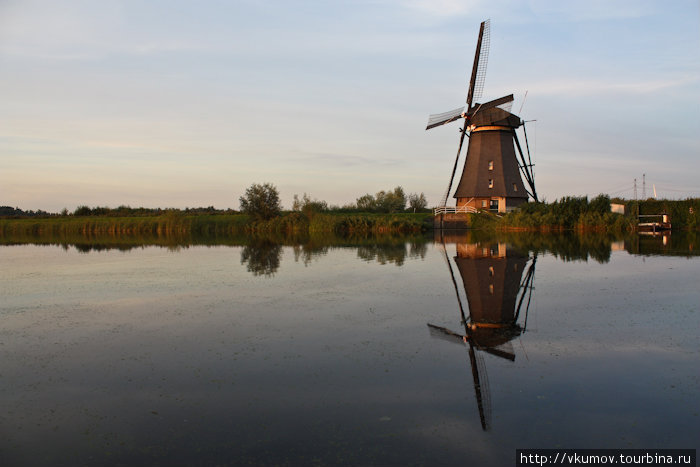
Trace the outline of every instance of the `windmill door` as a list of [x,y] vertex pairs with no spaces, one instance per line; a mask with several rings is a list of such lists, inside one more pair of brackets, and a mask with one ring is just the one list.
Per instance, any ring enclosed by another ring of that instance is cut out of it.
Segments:
[[499,199],[497,198],[495,199],[491,199],[490,202],[489,210],[492,211],[498,212],[499,210]]

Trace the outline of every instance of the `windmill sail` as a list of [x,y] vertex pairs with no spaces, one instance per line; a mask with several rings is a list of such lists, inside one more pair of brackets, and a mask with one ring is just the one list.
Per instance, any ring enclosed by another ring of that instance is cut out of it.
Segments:
[[464,106],[450,111],[437,114],[433,114],[429,116],[429,120],[427,125],[426,130],[448,123],[461,118],[464,111]]
[[467,98],[467,106],[470,110],[475,99],[480,99],[483,92],[490,45],[490,20],[486,20],[480,24],[479,38],[477,44],[468,93]]
[[431,337],[438,338],[450,342],[456,343],[461,345],[465,345],[465,340],[463,336],[444,327],[438,326],[428,323],[429,332]]
[[484,431],[489,431],[491,427],[491,406],[490,387],[482,354],[476,352],[473,345],[470,345],[469,352],[476,399],[480,417],[481,424]]

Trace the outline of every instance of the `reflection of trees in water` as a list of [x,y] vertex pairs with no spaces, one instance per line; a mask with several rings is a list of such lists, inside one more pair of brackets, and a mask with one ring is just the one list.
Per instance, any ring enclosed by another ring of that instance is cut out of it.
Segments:
[[275,274],[279,268],[282,250],[282,245],[266,240],[255,239],[256,241],[248,245],[244,246],[241,252],[241,264],[246,264],[247,270],[257,276],[263,275],[266,276],[271,276]]
[[407,258],[423,258],[427,255],[429,238],[424,235],[397,235],[393,234],[367,235],[348,234],[344,235],[334,235],[313,233],[306,242],[292,245],[295,261],[301,261],[306,265],[310,264],[313,260],[325,255],[332,249],[345,248],[358,248],[358,257],[366,261],[377,261],[382,264],[391,263],[402,265]]
[[649,234],[631,236],[624,241],[624,248],[629,254],[650,256],[651,255],[678,256],[690,258],[700,255],[700,234],[697,232],[677,232],[673,231],[655,235]]
[[588,234],[584,235],[571,235],[557,236],[551,239],[550,246],[545,248],[564,261],[575,261],[579,260],[586,261],[590,258],[600,263],[606,263],[610,261],[612,243],[615,241],[615,237],[602,234]]
[[366,261],[375,261],[375,260],[381,264],[393,263],[400,267],[404,262],[407,255],[406,244],[398,245],[376,245],[369,245],[359,246],[357,250],[357,256]]
[[[64,250],[68,251],[71,245],[72,246],[80,253],[85,253],[115,250],[126,252],[136,248],[140,248],[142,249],[150,245],[112,244],[103,244],[95,243],[91,244],[83,243],[79,243],[71,244],[64,243],[60,245]],[[189,245],[185,244],[172,244],[168,245],[157,245],[174,252],[189,248]]]
[[544,253],[549,252],[563,261],[588,261],[589,258],[601,263],[609,263],[613,243],[622,240],[623,237],[612,234],[589,232],[584,233],[578,232],[572,232],[563,234],[557,233],[531,233],[525,232],[493,233],[472,231],[460,236],[448,237],[447,242],[471,243],[496,242],[505,243],[522,252],[540,252]]
[[428,250],[426,242],[417,242],[413,241],[409,243],[410,252],[409,250],[409,257],[415,259],[419,258],[421,259],[425,259]]
[[302,261],[304,265],[309,265],[312,261],[312,260],[327,254],[330,248],[329,246],[323,245],[319,245],[308,244],[304,245],[293,245],[293,250],[295,262]]
[[[266,249],[270,250],[270,244],[279,245],[278,252],[282,246],[292,246],[295,261],[301,261],[306,265],[336,248],[357,248],[359,259],[403,265],[407,258],[422,259],[426,257],[430,240],[423,235],[372,234],[368,235],[352,234],[341,235],[324,232],[300,233],[277,232],[262,234],[152,234],[114,234],[98,235],[41,233],[34,235],[0,235],[0,245],[31,244],[60,246],[66,250],[73,248],[82,253],[99,252],[111,250],[126,251],[154,246],[176,251],[194,246],[225,246],[249,248],[244,262],[248,264],[249,258],[261,256],[251,250],[267,243]],[[450,243],[505,243],[523,253],[550,253],[564,261],[586,261],[590,258],[603,264],[610,260],[613,245],[622,246],[631,254],[681,256],[691,257],[700,255],[700,235],[696,232],[673,232],[671,236],[651,237],[632,235],[621,236],[612,234],[583,232],[555,233],[501,232],[497,233],[481,231],[446,232],[434,231],[434,241]]]
[[400,243],[391,243],[387,244],[381,243],[358,246],[357,256],[366,261],[376,261],[382,264],[393,263],[399,266],[403,265],[406,259],[425,258],[427,251],[427,243],[414,241],[409,243],[404,242]]

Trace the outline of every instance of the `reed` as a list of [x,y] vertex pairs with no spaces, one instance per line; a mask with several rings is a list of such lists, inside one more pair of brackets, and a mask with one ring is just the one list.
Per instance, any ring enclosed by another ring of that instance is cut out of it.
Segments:
[[147,217],[75,217],[71,216],[63,217],[16,219],[0,219],[0,235],[43,234],[63,235],[70,234],[93,235],[110,235],[167,234],[182,234],[190,232],[234,232],[241,229],[247,222],[247,216],[241,215],[220,215],[216,216],[198,215],[186,215],[169,213],[161,216]]
[[321,232],[363,232],[370,233],[393,232],[420,232],[430,229],[432,218],[430,214],[347,214],[340,213],[316,214],[310,217],[299,212],[292,212],[265,221],[252,219],[244,214],[200,214],[190,215],[177,211],[170,211],[160,216],[132,217],[69,216],[38,218],[0,219],[0,236],[43,235],[51,235],[56,236],[77,234],[85,236],[96,235],[104,236],[135,235],[181,235],[193,234],[217,235],[250,234],[265,232],[294,232],[298,233]]
[[372,232],[376,233],[391,232],[423,232],[432,229],[432,215],[428,213],[406,213],[384,214],[363,213],[353,214],[328,213],[324,214],[318,214],[312,218],[309,227],[309,232]]
[[[503,216],[484,214],[473,216],[472,228],[480,228],[488,230],[521,230],[547,232],[577,231],[582,232],[626,232],[635,230],[637,223],[638,202],[625,202],[628,208],[626,215],[610,212],[611,199],[605,195],[600,195],[590,200],[586,197],[564,197],[552,203],[528,203]],[[647,209],[651,215],[666,211],[672,214],[674,228],[685,228],[694,229],[697,222],[697,216],[692,217],[692,205],[687,202],[677,201],[667,201],[656,203],[644,202],[642,210]],[[691,217],[687,214],[690,209]]]

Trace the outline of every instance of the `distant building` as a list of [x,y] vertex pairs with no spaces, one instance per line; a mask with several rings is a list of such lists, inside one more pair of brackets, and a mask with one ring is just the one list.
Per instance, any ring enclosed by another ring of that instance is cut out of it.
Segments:
[[620,214],[624,215],[625,213],[625,205],[623,204],[619,204],[611,203],[611,212]]

